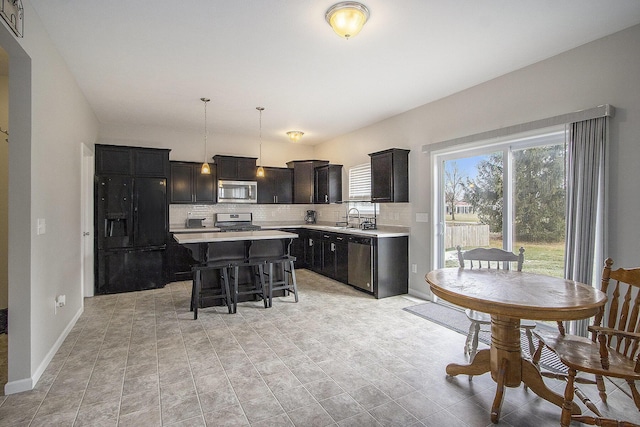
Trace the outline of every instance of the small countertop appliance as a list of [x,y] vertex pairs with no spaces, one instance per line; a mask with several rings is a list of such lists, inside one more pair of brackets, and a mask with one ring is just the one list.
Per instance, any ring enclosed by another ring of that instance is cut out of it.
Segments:
[[306,224],[315,224],[316,222],[316,220],[317,214],[315,210],[307,210],[304,219]]

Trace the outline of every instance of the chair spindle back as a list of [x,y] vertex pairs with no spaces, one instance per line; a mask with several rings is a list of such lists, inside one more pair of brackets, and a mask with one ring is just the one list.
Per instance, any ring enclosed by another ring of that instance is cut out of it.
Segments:
[[[605,262],[602,279],[601,290],[609,296],[608,310],[605,312],[604,308],[597,314],[594,320],[594,325],[632,333],[640,332],[640,320],[639,316],[640,306],[640,267],[630,269],[620,268],[612,271],[613,260],[609,257]],[[638,355],[639,339],[632,339],[628,337],[609,337],[607,345],[619,352],[632,359]],[[606,313],[605,325],[601,324]]]
[[522,271],[524,260],[524,248],[520,247],[518,256],[511,252],[496,248],[476,248],[462,252],[461,247],[456,246],[460,267],[465,268],[465,260],[469,261],[470,265],[470,268],[476,268],[474,261],[477,265],[477,268],[483,268],[483,264],[484,262],[484,268],[492,269],[490,268],[502,269],[500,268],[510,269],[512,261],[516,263],[517,271]]

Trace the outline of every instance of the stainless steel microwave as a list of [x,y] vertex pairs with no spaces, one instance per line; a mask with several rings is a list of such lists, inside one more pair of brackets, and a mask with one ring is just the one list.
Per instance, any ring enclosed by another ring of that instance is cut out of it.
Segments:
[[257,181],[240,181],[218,180],[218,203],[257,203]]

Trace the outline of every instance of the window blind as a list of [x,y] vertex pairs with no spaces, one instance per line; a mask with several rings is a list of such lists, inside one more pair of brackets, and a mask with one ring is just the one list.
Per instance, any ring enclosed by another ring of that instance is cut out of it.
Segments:
[[349,169],[349,200],[370,200],[371,196],[371,164],[369,163],[354,166]]

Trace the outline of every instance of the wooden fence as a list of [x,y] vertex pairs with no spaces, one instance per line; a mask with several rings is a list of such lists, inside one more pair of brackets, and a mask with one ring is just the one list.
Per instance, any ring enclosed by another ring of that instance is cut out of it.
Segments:
[[445,231],[445,248],[454,248],[459,244],[462,248],[473,247],[484,247],[489,246],[489,225],[481,224],[460,224],[446,222]]

